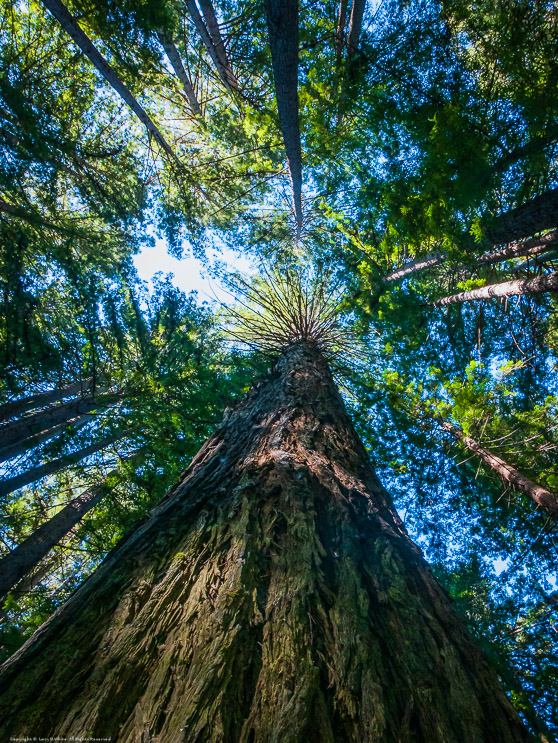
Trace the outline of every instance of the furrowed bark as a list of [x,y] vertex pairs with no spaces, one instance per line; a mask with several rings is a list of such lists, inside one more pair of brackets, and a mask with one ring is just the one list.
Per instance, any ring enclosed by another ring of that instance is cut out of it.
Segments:
[[103,450],[108,446],[125,437],[125,432],[120,433],[103,439],[77,451],[28,470],[16,476],[5,479],[0,482],[0,497],[5,496],[25,486],[62,470],[80,461],[86,457]]
[[96,409],[103,409],[117,401],[121,395],[111,393],[101,395],[80,397],[67,402],[51,406],[39,412],[26,416],[19,420],[3,424],[0,428],[0,451],[13,445],[35,434],[40,433],[61,423],[66,423]]
[[5,421],[12,417],[22,414],[31,409],[36,409],[61,400],[65,398],[88,392],[91,386],[91,380],[80,381],[63,387],[29,396],[5,403],[0,406],[0,421]]
[[467,436],[457,427],[437,416],[436,420],[441,427],[450,433],[470,451],[475,454],[504,480],[528,497],[541,509],[554,518],[558,518],[558,495],[549,491],[531,480],[512,467],[503,460],[483,447],[473,439]]
[[468,301],[480,301],[496,297],[507,297],[517,295],[522,295],[558,291],[558,272],[553,272],[532,278],[509,281],[485,286],[474,290],[466,291],[439,299],[431,304],[438,307],[456,303],[460,303]]
[[124,84],[79,25],[66,6],[59,0],[42,0],[44,4],[79,48],[88,58],[103,77],[120,96],[143,124],[166,154],[178,163],[178,159],[172,149],[168,144],[156,125],[131,92]]
[[0,600],[4,598],[11,589],[29,573],[35,569],[39,563],[60,541],[109,491],[107,481],[117,475],[117,469],[109,474],[104,482],[89,488],[66,505],[19,545],[0,560]]
[[211,0],[199,0],[199,4],[203,14],[207,28],[217,56],[224,69],[230,85],[234,90],[238,89],[238,81],[234,74],[226,52],[226,48],[222,37],[214,8]]
[[295,344],[286,349],[270,375],[231,413],[199,452],[177,486],[107,558],[100,568],[4,667],[0,676],[0,729],[3,736],[107,736],[115,743],[183,741],[210,743],[419,743],[527,743],[529,738],[498,681],[407,534],[358,439],[324,358],[310,344]]
[[188,74],[183,64],[179,53],[173,41],[161,31],[157,33],[160,42],[163,47],[172,67],[183,86],[188,101],[193,113],[197,116],[202,116],[202,112],[192,83]]
[[225,86],[232,92],[236,90],[238,86],[236,79],[233,74],[234,83],[231,79],[226,67],[222,63],[216,48],[213,43],[211,36],[197,7],[195,0],[186,0],[186,5],[202,41],[211,58],[220,77]]
[[299,122],[298,91],[298,0],[264,0],[269,38],[279,120],[284,142],[291,181],[298,237],[302,230],[302,159]]
[[363,18],[366,2],[366,0],[353,0],[351,10],[347,40],[347,55],[349,59],[353,57],[357,51],[361,34]]

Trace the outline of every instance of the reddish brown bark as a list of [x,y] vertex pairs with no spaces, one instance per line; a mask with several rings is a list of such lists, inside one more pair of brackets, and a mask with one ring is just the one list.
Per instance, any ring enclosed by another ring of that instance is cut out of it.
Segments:
[[309,343],[287,347],[273,371],[222,424],[198,454],[176,488],[116,550],[58,613],[4,666],[0,679],[0,729],[3,736],[105,736],[118,743],[143,740],[218,743],[411,743],[525,743],[530,740],[499,683],[405,531],[354,430],[324,359]]

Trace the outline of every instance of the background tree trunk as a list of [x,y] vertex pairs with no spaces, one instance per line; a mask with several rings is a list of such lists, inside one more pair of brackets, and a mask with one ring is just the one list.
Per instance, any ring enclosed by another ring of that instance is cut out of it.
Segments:
[[347,37],[347,55],[349,59],[354,56],[358,48],[362,27],[363,18],[366,2],[366,0],[353,0],[351,10],[348,34]]
[[512,467],[499,457],[486,449],[473,439],[467,436],[457,427],[437,416],[436,420],[441,427],[450,433],[470,451],[476,454],[486,464],[504,480],[521,492],[526,495],[539,507],[554,518],[558,518],[558,496],[549,491],[531,480]]
[[227,72],[227,67],[223,64],[207,28],[203,20],[196,4],[195,0],[186,0],[186,4],[195,26],[205,47],[209,54],[222,81],[228,89],[232,92],[237,89],[238,85],[235,77]]
[[60,541],[109,491],[110,487],[107,483],[117,475],[119,471],[115,470],[107,476],[104,482],[90,487],[71,501],[35,531],[19,545],[0,560],[0,599],[4,598],[9,591],[30,572],[34,570],[40,562]]
[[91,384],[91,380],[84,380],[63,387],[22,398],[6,403],[0,406],[0,421],[5,421],[12,417],[20,415],[31,409],[43,407],[52,403],[57,402],[67,397],[71,397],[79,394],[83,395],[89,391]]
[[558,227],[558,187],[540,195],[531,200],[492,219],[483,230],[483,241],[493,244],[501,244],[532,236],[541,231]]
[[152,120],[131,92],[120,79],[89,38],[83,31],[76,20],[71,14],[66,6],[59,0],[43,0],[44,4],[76,44],[92,63],[105,79],[122,98],[147,129],[166,154],[177,161],[176,155]]
[[54,438],[67,427],[71,425],[73,433],[90,420],[91,414],[85,413],[76,417],[18,441],[0,450],[0,463],[17,457],[47,441]]
[[505,297],[517,295],[531,294],[554,291],[558,291],[558,271],[553,273],[545,274],[529,279],[522,279],[488,285],[480,288],[448,296],[440,299],[434,302],[434,306],[443,306],[454,303],[459,303],[469,301],[477,301],[484,300],[496,297]]
[[62,423],[66,423],[82,415],[97,409],[103,409],[116,401],[119,396],[111,392],[103,395],[82,397],[57,405],[52,406],[16,421],[0,426],[0,451],[34,434],[39,433]]
[[417,741],[432,743],[511,743],[529,739],[497,679],[477,649],[395,513],[389,497],[372,470],[323,358],[311,345],[297,343],[286,350],[271,374],[230,414],[198,454],[177,486],[119,546],[61,610],[4,666],[0,681],[0,729],[4,736],[104,736],[120,743],[144,740],[219,743],[395,743]]
[[79,450],[25,471],[15,476],[0,481],[0,498],[12,492],[29,484],[37,481],[47,476],[60,471],[105,448],[111,444],[123,438],[126,433],[122,432],[121,433],[105,438]]
[[158,32],[158,37],[163,47],[171,65],[182,84],[192,112],[197,116],[203,115],[192,83],[188,74],[185,69],[178,51],[173,41],[162,32]]
[[299,237],[302,229],[302,160],[299,121],[298,94],[298,0],[264,0],[270,44],[277,105],[280,125],[283,136],[292,186],[295,217]]

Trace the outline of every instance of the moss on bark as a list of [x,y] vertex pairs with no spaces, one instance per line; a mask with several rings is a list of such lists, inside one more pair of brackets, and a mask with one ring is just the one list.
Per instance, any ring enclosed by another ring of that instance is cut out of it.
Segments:
[[324,360],[312,346],[300,344],[286,349],[270,377],[251,393],[202,448],[182,480],[145,522],[139,525],[73,597],[5,667],[0,680],[0,728],[4,735],[103,736],[120,742],[303,743],[511,743],[529,739],[494,674],[472,641],[396,514],[389,497],[373,473]]

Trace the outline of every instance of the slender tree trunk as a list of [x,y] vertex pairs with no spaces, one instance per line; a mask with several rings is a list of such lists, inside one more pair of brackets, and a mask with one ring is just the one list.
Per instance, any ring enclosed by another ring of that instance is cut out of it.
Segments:
[[84,414],[65,422],[54,426],[15,443],[0,450],[0,463],[17,457],[47,441],[54,438],[66,428],[72,426],[73,433],[90,420],[91,414]]
[[89,488],[66,505],[19,545],[0,560],[0,603],[10,590],[29,573],[35,569],[39,563],[60,541],[109,491],[107,483],[119,473],[115,470],[109,474],[104,482]]
[[122,432],[120,433],[103,439],[77,451],[28,470],[16,476],[5,479],[0,482],[0,497],[5,496],[16,490],[62,470],[80,461],[86,457],[103,450],[108,446],[123,438],[126,433]]
[[542,231],[558,227],[558,187],[536,197],[532,200],[494,218],[485,226],[483,233],[483,241],[487,244],[502,244],[533,236]]
[[71,14],[66,6],[59,0],[43,0],[44,4],[76,44],[111,86],[117,92],[143,124],[166,154],[177,161],[175,153],[165,140],[158,128],[131,92],[120,79],[86,34],[82,30],[77,21]]
[[366,4],[366,0],[353,0],[351,10],[347,40],[347,55],[349,59],[353,57],[358,49],[359,42],[362,29],[363,16]]
[[208,30],[197,7],[195,0],[186,0],[186,4],[195,26],[205,47],[209,54],[222,81],[227,88],[233,93],[238,88],[238,84],[232,70],[228,71],[226,66],[222,62]]
[[15,416],[20,415],[31,409],[41,408],[52,403],[57,402],[67,397],[71,397],[79,394],[83,395],[90,390],[91,383],[91,379],[76,382],[69,385],[52,390],[35,394],[33,395],[8,402],[0,406],[0,421],[5,421]]
[[264,0],[270,44],[274,79],[279,120],[283,136],[292,186],[295,215],[298,237],[302,229],[302,161],[299,119],[298,96],[298,0]]
[[348,0],[340,0],[335,44],[336,56],[336,63],[338,67],[342,60],[344,43]]
[[[478,266],[489,265],[518,257],[536,256],[550,249],[558,246],[558,232],[551,232],[546,235],[510,244],[505,247],[474,259],[474,264]],[[425,256],[402,265],[397,269],[386,275],[384,281],[388,282],[395,281],[434,266],[440,265],[446,261],[446,256],[440,252],[433,252]],[[469,266],[461,265],[455,270],[466,270]]]
[[535,502],[539,507],[554,518],[558,518],[558,495],[538,485],[509,465],[503,460],[483,447],[473,439],[465,435],[460,429],[437,416],[436,420],[441,427],[450,433],[470,451],[475,454],[504,480]]
[[525,743],[530,739],[493,673],[397,517],[390,499],[373,472],[323,358],[311,344],[294,344],[285,350],[273,371],[225,420],[195,458],[177,486],[108,557],[100,568],[4,667],[0,679],[0,727],[5,739],[17,736],[104,736],[116,743],[181,741],[211,743],[419,743]]
[[434,252],[416,260],[411,261],[401,266],[397,269],[386,275],[384,281],[391,282],[399,280],[428,268],[433,267],[442,263],[446,260],[445,254],[438,252]]
[[215,49],[216,54],[221,64],[225,71],[227,78],[232,89],[238,90],[238,82],[234,74],[226,52],[226,48],[222,37],[214,8],[211,0],[199,0],[199,2],[211,40]]
[[173,68],[177,76],[182,84],[192,112],[197,116],[202,116],[202,112],[198,101],[194,87],[186,70],[183,64],[179,53],[173,41],[160,30],[158,37]]
[[542,236],[529,239],[524,241],[512,243],[504,248],[494,251],[478,258],[476,263],[480,265],[491,264],[519,257],[524,257],[537,255],[551,248],[558,246],[558,232],[552,232]]
[[103,409],[120,399],[118,394],[108,393],[103,395],[82,397],[49,407],[44,410],[27,416],[19,420],[0,425],[0,453],[4,449],[16,444],[33,435],[51,428],[61,423],[66,423],[92,411],[96,409]]
[[458,303],[469,301],[477,301],[484,300],[496,297],[502,297],[558,291],[558,272],[554,272],[529,279],[522,279],[510,281],[489,285],[476,289],[459,293],[439,299],[432,304],[435,306],[444,306],[449,304]]

